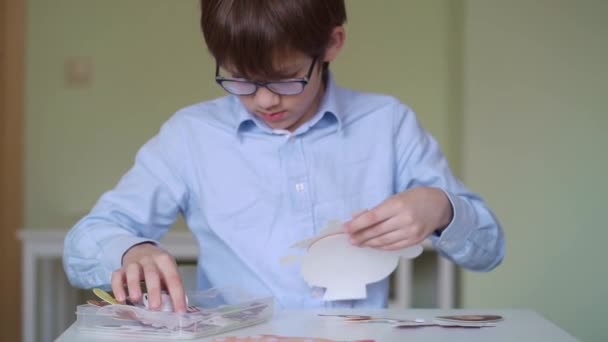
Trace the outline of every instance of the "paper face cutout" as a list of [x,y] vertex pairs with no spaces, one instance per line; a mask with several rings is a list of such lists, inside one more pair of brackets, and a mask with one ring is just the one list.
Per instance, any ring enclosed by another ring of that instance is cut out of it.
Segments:
[[366,285],[383,279],[393,272],[397,266],[400,257],[409,258],[414,258],[421,254],[423,249],[420,245],[413,246],[395,251],[388,251],[366,247],[360,247],[352,245],[349,240],[348,235],[341,230],[341,224],[333,220],[322,233],[315,237],[296,243],[294,247],[306,248],[307,252],[302,258],[301,273],[305,281],[311,286],[325,287],[324,301],[363,299],[367,297]]

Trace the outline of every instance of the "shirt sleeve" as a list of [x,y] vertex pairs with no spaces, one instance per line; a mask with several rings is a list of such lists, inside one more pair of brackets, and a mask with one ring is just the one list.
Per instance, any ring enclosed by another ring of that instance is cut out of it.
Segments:
[[183,137],[176,123],[170,120],[162,127],[160,132],[140,149],[136,156],[134,165],[120,180],[115,188],[102,195],[89,214],[80,220],[68,233],[64,242],[63,265],[71,285],[82,288],[107,287],[111,280],[111,273],[121,267],[123,254],[134,245],[146,242],[151,242],[156,244],[174,222],[180,211],[185,212],[188,192],[182,175],[183,165],[187,159],[184,155],[186,150],[182,143]]
[[416,187],[435,187],[444,191],[449,199],[453,209],[453,218],[449,225],[440,233],[429,236],[433,245],[438,252],[463,268],[475,271],[488,271],[500,264],[504,256],[504,236],[502,228],[498,220],[480,196],[468,190],[452,173],[435,139],[421,127],[414,112],[400,103],[395,122],[395,142],[397,166],[397,177],[396,182],[399,192]]

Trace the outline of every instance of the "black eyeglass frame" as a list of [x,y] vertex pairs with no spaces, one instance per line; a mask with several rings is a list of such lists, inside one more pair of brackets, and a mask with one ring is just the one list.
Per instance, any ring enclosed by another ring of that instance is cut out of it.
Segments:
[[[216,66],[215,79],[216,83],[226,91],[231,94],[239,96],[246,96],[255,94],[260,87],[264,87],[273,93],[282,96],[298,95],[302,93],[309,82],[312,75],[313,70],[318,58],[314,57],[305,77],[273,81],[255,81],[237,78],[228,78],[219,75],[220,64],[216,61]],[[283,84],[285,83],[298,83],[302,84],[301,90],[297,93],[283,94],[275,91],[268,86],[270,84]],[[251,84],[255,86],[252,92],[246,93],[235,93],[231,91],[224,86],[223,82],[231,82]]]

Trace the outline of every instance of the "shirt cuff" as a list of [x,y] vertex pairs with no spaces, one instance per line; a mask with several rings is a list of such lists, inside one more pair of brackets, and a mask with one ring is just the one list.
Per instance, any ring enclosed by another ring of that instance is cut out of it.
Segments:
[[452,207],[453,215],[452,220],[446,228],[441,231],[431,234],[430,239],[436,249],[448,255],[452,256],[461,251],[474,225],[472,223],[475,217],[469,204],[467,201],[444,190],[443,190],[450,202]]
[[136,245],[143,243],[151,243],[155,245],[159,245],[157,241],[145,238],[127,235],[121,235],[108,240],[104,241],[103,254],[105,257],[103,263],[110,273],[122,267],[122,259],[127,250]]

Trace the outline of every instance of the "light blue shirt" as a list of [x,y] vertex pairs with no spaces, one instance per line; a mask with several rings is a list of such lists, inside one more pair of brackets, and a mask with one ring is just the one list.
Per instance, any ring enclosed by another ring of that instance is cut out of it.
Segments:
[[327,90],[316,115],[293,132],[272,130],[249,113],[236,97],[228,96],[190,106],[179,111],[164,124],[159,133],[140,149],[133,166],[113,189],[102,196],[89,214],[74,226],[65,238],[64,266],[71,284],[85,288],[109,285],[112,271],[121,267],[122,256],[129,247],[145,241],[158,241],[167,231],[181,212],[199,244],[198,287],[203,288],[239,285],[254,293],[271,293],[280,305],[287,308],[332,307],[382,307],[387,305],[388,279],[367,286],[368,299],[355,301],[323,302],[315,289],[309,287],[300,275],[299,264],[282,265],[279,258],[298,252],[288,248],[295,242],[315,235],[332,219],[347,221],[353,212],[375,206],[394,194],[418,186],[433,186],[445,191],[453,206],[453,220],[440,236],[429,236],[437,251],[457,264],[470,270],[487,271],[497,266],[503,258],[504,246],[503,232],[495,217],[479,196],[467,190],[452,173],[435,139],[421,127],[413,111],[393,97],[356,92],[336,86],[330,76]]

